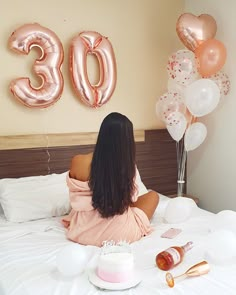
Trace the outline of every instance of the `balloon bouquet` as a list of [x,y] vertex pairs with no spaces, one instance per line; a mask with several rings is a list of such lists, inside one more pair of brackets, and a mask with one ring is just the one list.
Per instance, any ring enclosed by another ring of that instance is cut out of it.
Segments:
[[179,196],[183,194],[187,152],[194,150],[205,140],[207,133],[207,127],[197,119],[212,112],[218,104],[221,98],[227,95],[230,89],[230,81],[226,73],[221,70],[226,60],[226,49],[223,43],[214,38],[216,33],[217,27],[216,21],[211,15],[205,14],[198,16],[188,13],[184,13],[179,18],[176,25],[176,30],[179,37],[187,49],[177,51],[170,56],[167,66],[168,78],[168,91],[160,97],[156,105],[156,113],[162,120],[165,124],[168,131],[172,138],[176,141],[178,169],[178,187],[177,191]]

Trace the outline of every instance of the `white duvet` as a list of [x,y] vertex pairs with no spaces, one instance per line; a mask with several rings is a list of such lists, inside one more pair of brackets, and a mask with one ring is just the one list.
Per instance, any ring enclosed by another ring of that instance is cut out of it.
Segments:
[[[197,294],[217,294],[236,295],[236,263],[228,263],[224,265],[210,264],[211,269],[209,273],[200,277],[190,278],[177,282],[173,289],[169,288],[165,282],[165,272],[158,269],[155,265],[155,255],[169,246],[182,245],[189,241],[194,241],[194,248],[186,254],[183,262],[171,271],[175,275],[180,274],[188,269],[192,265],[205,259],[205,239],[209,234],[209,225],[211,224],[213,214],[197,208],[189,219],[183,223],[173,224],[168,224],[163,221],[163,210],[170,199],[161,197],[161,201],[153,219],[152,223],[155,229],[153,233],[139,241],[132,244],[132,248],[134,252],[136,265],[142,272],[142,282],[137,286],[128,290],[118,291],[113,291],[101,290],[90,283],[88,279],[88,270],[93,267],[100,250],[100,248],[87,246],[85,250],[92,251],[93,255],[84,273],[75,277],[65,277],[58,272],[56,265],[56,255],[62,248],[72,243],[66,239],[64,229],[60,223],[60,218],[45,219],[18,224],[6,222],[4,217],[0,218],[0,295],[80,295],[109,294],[135,294],[133,295],[180,294],[186,295]],[[171,227],[177,227],[182,229],[182,233],[173,239],[165,239],[160,237],[162,233]]]

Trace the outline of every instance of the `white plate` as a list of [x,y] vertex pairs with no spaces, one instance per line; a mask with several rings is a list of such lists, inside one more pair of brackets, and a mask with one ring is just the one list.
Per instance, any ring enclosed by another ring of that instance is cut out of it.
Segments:
[[139,272],[135,272],[134,277],[134,278],[128,281],[119,283],[113,283],[104,281],[98,277],[96,273],[96,269],[90,269],[88,273],[89,281],[94,285],[102,289],[111,290],[121,290],[128,289],[134,287],[140,283],[141,281],[141,276]]

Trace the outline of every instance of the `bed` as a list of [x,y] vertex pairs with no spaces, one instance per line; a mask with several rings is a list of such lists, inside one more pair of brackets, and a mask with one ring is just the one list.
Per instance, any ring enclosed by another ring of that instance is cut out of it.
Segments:
[[[2,211],[0,211],[0,295],[59,295],[130,294],[138,295],[171,294],[232,294],[236,294],[236,263],[210,263],[210,272],[205,275],[180,281],[172,289],[168,287],[165,281],[165,272],[158,269],[155,264],[155,257],[157,253],[173,245],[182,245],[189,241],[194,241],[194,247],[184,259],[182,263],[172,270],[174,276],[186,271],[191,266],[206,259],[206,243],[216,214],[206,211],[195,206],[188,218],[184,222],[168,223],[165,219],[165,210],[173,199],[168,197],[176,193],[177,169],[175,142],[171,139],[166,130],[140,130],[135,132],[135,136],[137,151],[137,164],[143,183],[149,188],[158,191],[160,195],[160,202],[152,220],[154,230],[152,234],[130,245],[134,254],[136,266],[141,270],[142,280],[136,287],[120,291],[104,290],[93,285],[88,279],[88,274],[100,252],[100,248],[89,246],[84,247],[92,254],[84,272],[80,275],[72,277],[63,276],[57,269],[56,258],[60,250],[72,243],[66,239],[65,230],[60,222],[61,216],[41,218],[35,220],[20,222],[8,221]],[[0,179],[6,180],[55,174],[64,175],[69,168],[70,160],[72,156],[78,153],[85,153],[93,150],[96,134],[91,133],[87,134],[60,134],[13,136],[0,136]],[[159,236],[171,227],[177,227],[182,229],[181,233],[173,239],[164,239]],[[11,217],[16,218],[15,212]]]

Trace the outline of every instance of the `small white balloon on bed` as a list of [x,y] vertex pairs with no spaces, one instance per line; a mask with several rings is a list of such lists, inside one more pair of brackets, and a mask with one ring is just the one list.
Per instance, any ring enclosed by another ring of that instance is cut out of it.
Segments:
[[56,257],[56,263],[57,267],[60,272],[61,273],[66,276],[72,276],[81,274],[84,270],[89,259],[89,255],[86,250],[84,246],[74,243],[72,244],[67,246],[61,249],[58,253]]
[[177,197],[170,200],[165,210],[164,217],[164,218],[167,223],[179,223],[183,222],[189,218],[190,218],[193,212],[193,211],[197,206],[195,202],[192,199],[184,197]]
[[215,264],[222,264],[220,265],[232,263],[235,264],[236,260],[236,236],[232,231],[223,229],[221,229],[213,232],[208,235],[206,239],[204,244],[205,252],[205,257],[208,262]]
[[229,230],[235,233],[236,235],[236,212],[231,210],[223,210],[213,216],[210,227],[212,232],[221,229]]

